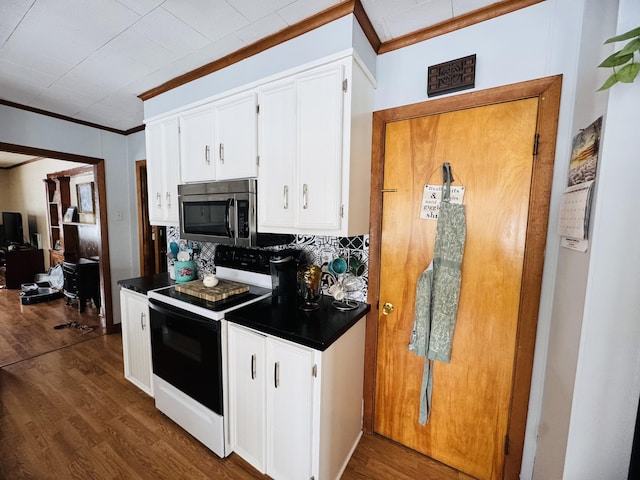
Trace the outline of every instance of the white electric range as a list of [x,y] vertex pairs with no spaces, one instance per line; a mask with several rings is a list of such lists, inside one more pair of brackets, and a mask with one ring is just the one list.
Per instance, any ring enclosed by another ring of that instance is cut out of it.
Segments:
[[227,378],[227,325],[224,314],[269,297],[271,293],[271,277],[269,271],[269,260],[278,253],[274,252],[219,245],[215,254],[216,276],[220,279],[243,283],[249,286],[249,291],[218,302],[212,302],[179,292],[172,286],[148,292],[151,324],[151,338],[154,392],[156,407],[219,456],[224,457],[230,454],[228,422],[224,413],[228,411]]

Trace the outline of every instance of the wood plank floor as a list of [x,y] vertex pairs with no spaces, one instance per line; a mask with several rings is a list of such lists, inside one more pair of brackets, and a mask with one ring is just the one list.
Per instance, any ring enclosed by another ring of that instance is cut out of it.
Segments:
[[[79,313],[77,302],[66,306],[64,298],[30,305],[22,305],[20,301],[20,290],[0,288],[0,367],[48,352],[104,334],[101,318],[97,309],[89,302],[83,313]],[[73,327],[55,330],[53,326],[73,322],[80,326],[95,327],[92,331]],[[0,272],[0,283],[4,280]]]
[[[217,457],[156,409],[151,399],[123,378],[121,334],[99,337],[7,366],[0,369],[0,479],[228,479],[266,479],[234,454],[223,460]],[[342,478],[347,479],[466,479],[470,478],[406,448],[375,435],[364,435]]]
[[[86,318],[76,317],[77,308],[49,302],[28,306],[20,306],[17,291],[0,290],[0,479],[115,479],[119,480],[160,479],[267,479],[235,454],[221,460],[156,409],[152,399],[123,378],[121,334],[103,335],[98,331],[83,335],[83,331],[75,329],[53,330],[53,325],[68,321],[86,322]],[[346,469],[342,479],[447,480],[470,480],[467,476],[382,437],[365,434]]]

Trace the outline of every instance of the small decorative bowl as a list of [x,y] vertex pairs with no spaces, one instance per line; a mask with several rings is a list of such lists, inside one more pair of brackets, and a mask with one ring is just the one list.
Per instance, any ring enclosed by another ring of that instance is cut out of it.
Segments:
[[196,279],[196,266],[193,260],[188,261],[175,261],[174,266],[175,278],[176,282],[181,283],[187,282]]

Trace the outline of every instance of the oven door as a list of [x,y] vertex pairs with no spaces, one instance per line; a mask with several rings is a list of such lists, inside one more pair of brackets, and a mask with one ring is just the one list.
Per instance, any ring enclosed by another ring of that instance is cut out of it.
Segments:
[[222,364],[221,325],[218,321],[211,320],[151,299],[149,303],[151,326],[151,340],[153,373],[214,412],[223,415],[223,387]]

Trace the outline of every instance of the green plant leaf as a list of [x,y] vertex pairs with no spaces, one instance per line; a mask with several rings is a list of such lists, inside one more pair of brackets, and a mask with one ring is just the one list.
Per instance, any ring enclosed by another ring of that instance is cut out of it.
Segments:
[[627,62],[633,58],[633,54],[629,53],[630,54],[620,55],[620,52],[616,52],[605,59],[598,67],[613,67],[621,65]]
[[623,49],[618,52],[620,55],[633,54],[636,50],[640,50],[640,38],[636,38],[627,44]]
[[639,37],[640,35],[640,27],[631,30],[623,34],[616,36],[613,37],[605,41],[605,44],[610,43],[612,43],[629,39],[635,37]]
[[608,89],[619,81],[617,75],[617,73],[613,73],[598,90],[599,91],[607,90]]
[[617,79],[622,82],[627,83],[632,83],[640,71],[640,63],[631,63],[618,70],[617,75]]

